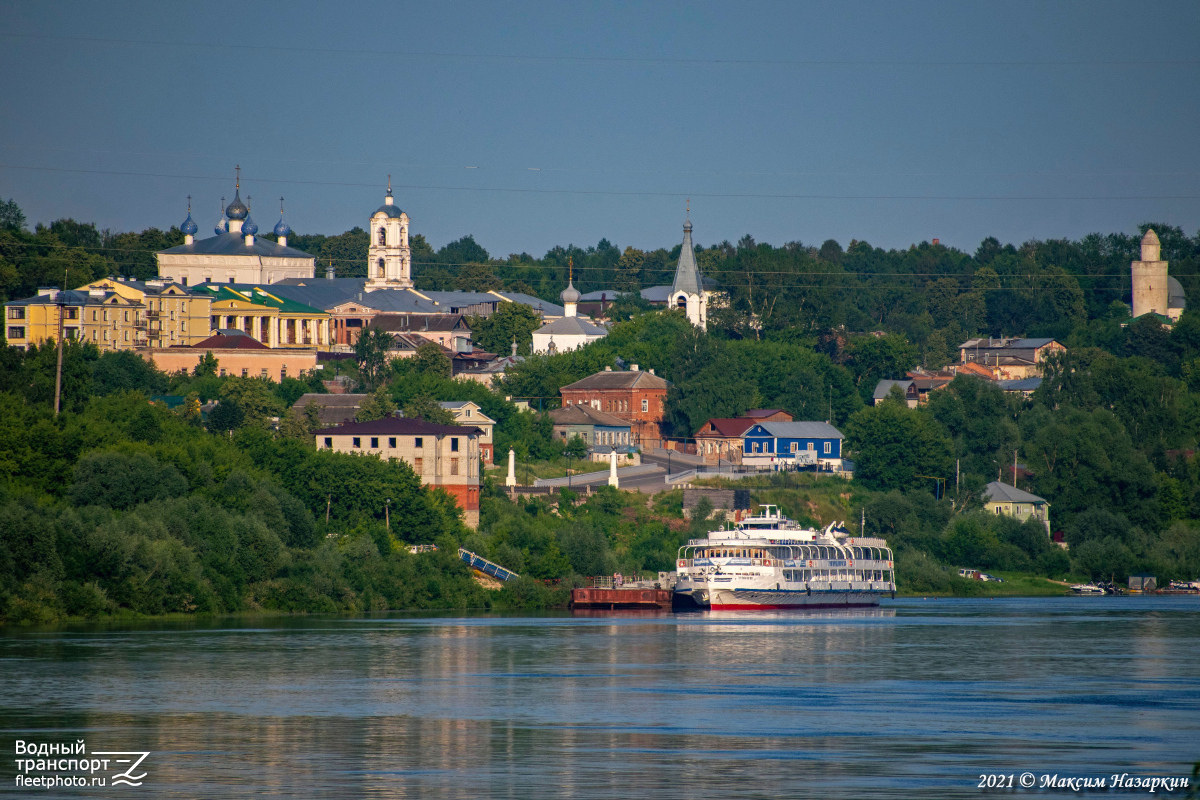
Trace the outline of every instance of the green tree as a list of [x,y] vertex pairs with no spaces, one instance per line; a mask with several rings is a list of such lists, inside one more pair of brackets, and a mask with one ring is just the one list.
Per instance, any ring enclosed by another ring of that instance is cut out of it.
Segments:
[[366,391],[372,392],[385,382],[388,360],[388,354],[395,346],[394,335],[380,329],[369,327],[361,332],[354,345],[361,385]]
[[215,376],[217,373],[219,362],[215,357],[211,351],[206,351],[205,355],[200,359],[193,371],[193,376],[198,377]]
[[423,394],[412,398],[409,402],[404,405],[403,411],[404,417],[423,419],[430,422],[443,425],[456,425],[457,423],[452,412],[440,406],[432,396],[427,394]]
[[615,288],[621,292],[638,293],[642,287],[641,273],[645,262],[645,252],[628,246],[617,263]]
[[869,401],[878,382],[883,379],[903,379],[907,371],[917,364],[919,354],[917,348],[900,335],[889,334],[880,337],[865,336],[852,339],[846,349],[859,393],[865,403]]
[[952,445],[949,438],[938,424],[916,409],[910,409],[902,402],[889,399],[877,405],[862,409],[851,417],[846,426],[846,444],[854,453],[856,481],[875,491],[886,491],[894,489],[922,489],[934,492],[934,482],[930,477],[948,479],[953,477]]
[[446,355],[443,348],[436,343],[428,341],[419,346],[412,358],[411,368],[415,374],[449,379],[452,375],[452,363],[450,357]]
[[244,415],[244,423],[265,426],[274,418],[282,416],[286,408],[274,393],[272,382],[267,379],[258,377],[251,378],[231,377],[224,382],[219,392],[222,402],[231,401],[239,407]]
[[364,398],[355,417],[356,422],[366,422],[385,418],[391,416],[396,409],[396,405],[384,387],[379,387],[374,393]]
[[582,459],[587,455],[588,445],[580,435],[576,433],[567,443],[564,449],[565,453],[576,459]]
[[542,321],[536,312],[528,306],[520,303],[499,303],[495,313],[487,317],[475,316],[468,317],[468,324],[471,329],[475,345],[486,351],[504,356],[510,354],[512,341],[516,341],[519,355],[529,355],[532,347],[532,333],[541,327]]
[[14,230],[19,231],[24,229],[26,224],[26,218],[23,212],[15,201],[11,198],[5,201],[0,197],[0,230]]

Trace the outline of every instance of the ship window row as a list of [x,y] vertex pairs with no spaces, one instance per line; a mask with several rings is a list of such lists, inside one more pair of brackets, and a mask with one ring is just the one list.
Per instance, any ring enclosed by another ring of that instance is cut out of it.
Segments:
[[891,582],[891,570],[822,569],[789,569],[784,571],[785,580],[791,582],[844,582],[848,581],[863,582]]
[[793,558],[831,560],[844,560],[852,558],[858,560],[892,560],[891,552],[888,548],[858,547],[844,549],[831,546],[800,545],[787,548],[715,548],[697,549],[694,558]]

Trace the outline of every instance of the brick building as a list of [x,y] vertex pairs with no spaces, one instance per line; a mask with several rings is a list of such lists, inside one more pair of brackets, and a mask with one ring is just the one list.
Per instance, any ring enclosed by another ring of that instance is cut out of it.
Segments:
[[634,444],[642,448],[661,448],[663,441],[662,424],[665,418],[665,403],[669,382],[650,371],[641,371],[635,363],[628,371],[613,371],[609,368],[560,389],[563,405],[588,405],[597,410],[605,412],[630,423]]
[[464,511],[464,521],[471,529],[479,526],[480,456],[479,439],[482,431],[475,426],[440,425],[413,418],[389,417],[359,424],[355,422],[315,431],[316,449],[331,449],[337,452],[371,454],[383,459],[399,458],[409,464],[421,479],[423,485],[441,488],[451,495]]

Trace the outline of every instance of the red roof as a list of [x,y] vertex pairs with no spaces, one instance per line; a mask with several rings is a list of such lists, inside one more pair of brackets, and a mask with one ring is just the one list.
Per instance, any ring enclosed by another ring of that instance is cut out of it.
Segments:
[[748,419],[755,419],[753,420],[764,419],[779,414],[787,414],[788,417],[792,416],[782,409],[753,409],[745,412],[743,416]]
[[233,334],[219,333],[190,346],[194,349],[210,350],[215,349],[271,349],[248,334]]
[[712,436],[719,436],[733,438],[739,438],[755,424],[755,420],[744,418],[715,418],[707,421],[696,434],[697,437]]

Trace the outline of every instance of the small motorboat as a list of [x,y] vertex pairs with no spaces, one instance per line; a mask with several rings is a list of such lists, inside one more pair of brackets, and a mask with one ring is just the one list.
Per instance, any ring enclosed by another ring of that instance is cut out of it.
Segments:
[[1102,587],[1090,583],[1088,584],[1077,584],[1070,587],[1072,593],[1081,596],[1104,596],[1106,593]]

